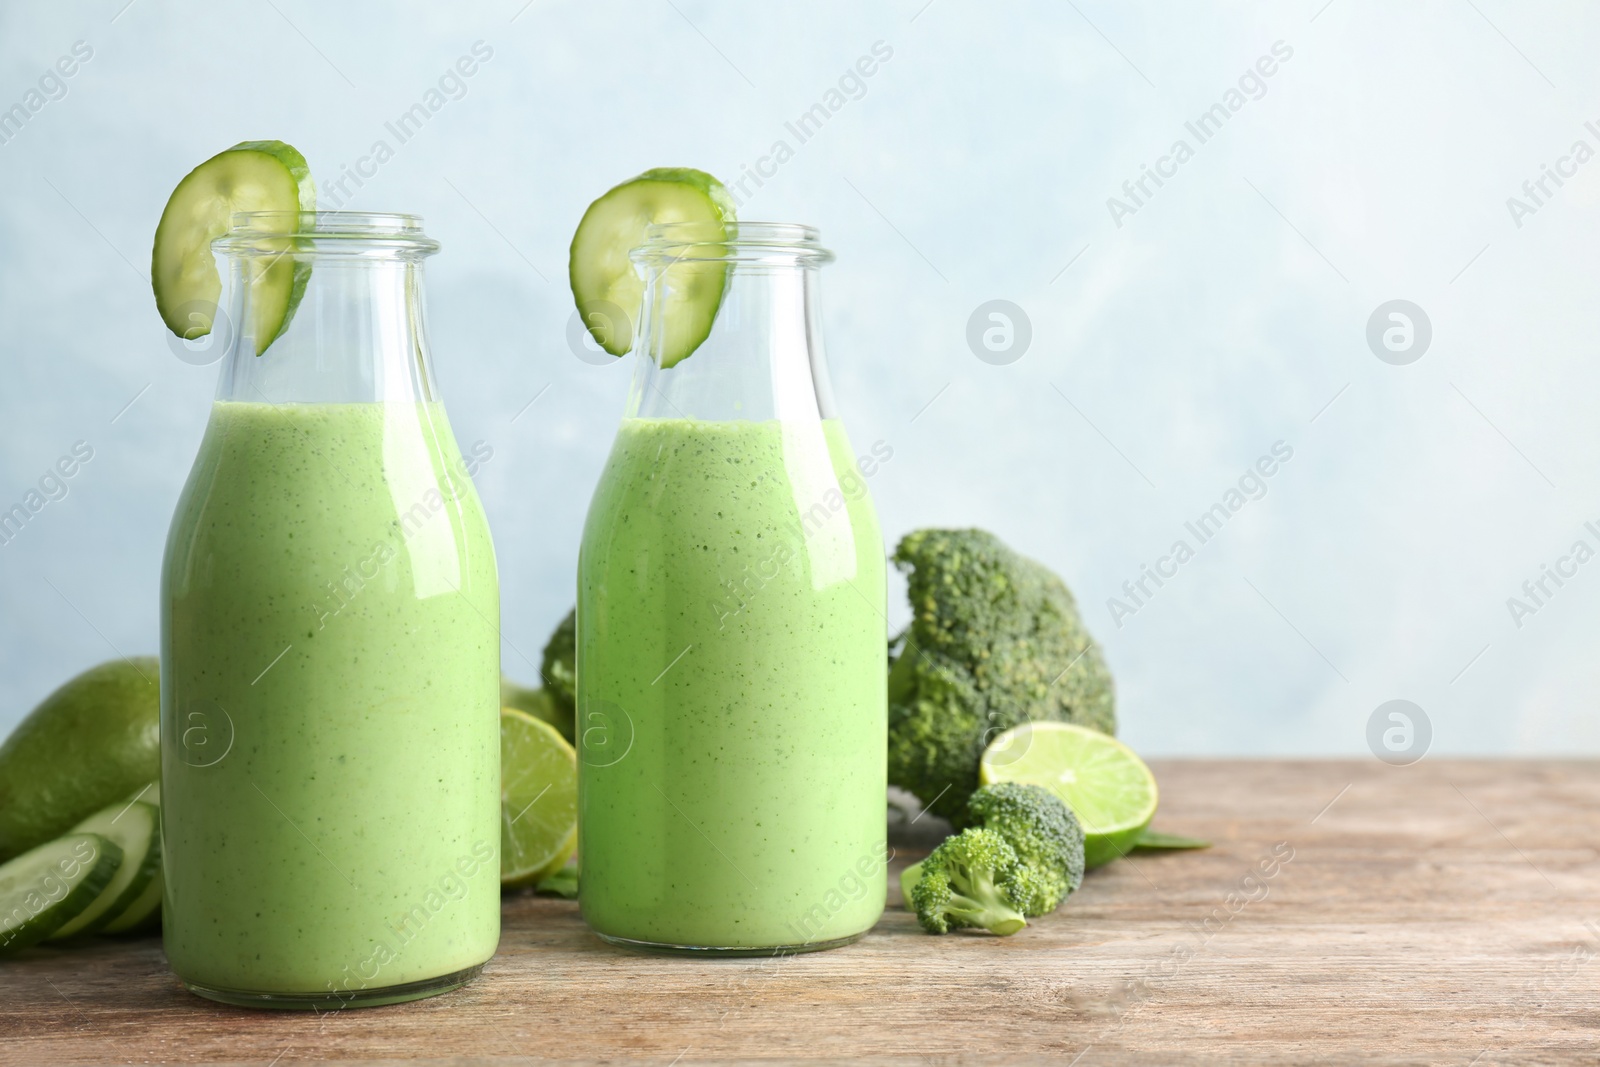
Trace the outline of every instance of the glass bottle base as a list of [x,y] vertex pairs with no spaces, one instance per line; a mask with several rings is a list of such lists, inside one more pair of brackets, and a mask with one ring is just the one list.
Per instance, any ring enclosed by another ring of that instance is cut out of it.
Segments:
[[820,951],[846,946],[862,939],[866,931],[833,940],[771,946],[708,946],[684,945],[627,938],[594,931],[602,940],[615,946],[652,953],[703,958],[727,958],[784,956]]
[[344,1008],[373,1007],[421,999],[447,992],[461,987],[481,974],[484,963],[445,975],[386,987],[321,993],[290,994],[214,988],[180,979],[189,991],[204,998],[233,1006],[261,1009],[334,1011]]

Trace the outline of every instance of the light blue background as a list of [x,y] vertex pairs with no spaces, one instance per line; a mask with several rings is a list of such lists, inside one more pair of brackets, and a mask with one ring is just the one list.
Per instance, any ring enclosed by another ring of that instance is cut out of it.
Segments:
[[[1600,752],[1600,562],[1589,563],[1518,629],[1505,601],[1600,519],[1596,271],[1600,253],[1600,162],[1589,162],[1518,228],[1505,202],[1600,120],[1600,20],[1577,5],[1349,0],[1264,4],[720,2],[253,3],[102,0],[0,7],[0,109],[12,106],[79,39],[95,54],[0,152],[0,508],[11,506],[78,439],[93,445],[94,458],[0,555],[0,729],[83,666],[156,647],[158,567],[167,521],[200,439],[217,368],[188,366],[170,353],[146,283],[150,239],[169,190],[193,164],[241,138],[279,137],[301,147],[326,186],[479,39],[494,56],[345,206],[420,212],[445,249],[428,268],[435,362],[460,439],[495,449],[477,478],[499,546],[507,671],[526,680],[549,629],[570,604],[580,522],[623,404],[628,368],[587,366],[567,349],[566,243],[586,203],[610,185],[652,165],[693,165],[736,179],[858,60],[882,40],[894,54],[744,205],[744,217],[813,222],[840,256],[824,280],[836,392],[858,448],[883,439],[895,453],[871,484],[889,538],[926,524],[982,525],[1059,570],[1075,591],[1119,681],[1124,736],[1146,753],[1363,753],[1368,715],[1391,697],[1417,701],[1433,720],[1435,753]],[[1117,627],[1106,603],[1280,439],[1294,456],[1148,604]],[[1294,51],[1251,100],[1120,228],[1106,201],[1156,160],[1278,40]],[[1393,298],[1415,300],[1432,319],[1432,347],[1409,367],[1381,363],[1364,341],[1368,316]],[[1012,299],[1032,318],[1032,346],[1010,366],[980,363],[964,341],[969,314],[992,298]]]

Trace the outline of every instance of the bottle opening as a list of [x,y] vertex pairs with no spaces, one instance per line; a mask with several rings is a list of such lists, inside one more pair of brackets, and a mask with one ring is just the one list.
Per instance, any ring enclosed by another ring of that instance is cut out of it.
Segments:
[[212,243],[213,251],[234,255],[304,253],[421,257],[437,252],[440,244],[424,233],[421,217],[415,214],[338,211],[307,212],[261,211],[234,213],[229,232]]
[[811,265],[833,261],[833,253],[821,245],[819,230],[799,223],[688,221],[653,224],[647,228],[644,243],[630,252],[630,259],[641,265],[665,266],[675,262],[719,260],[727,262]]

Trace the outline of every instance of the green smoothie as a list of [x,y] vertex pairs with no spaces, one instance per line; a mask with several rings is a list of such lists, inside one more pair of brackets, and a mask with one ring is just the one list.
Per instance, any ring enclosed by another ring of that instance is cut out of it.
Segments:
[[161,737],[165,948],[173,969],[188,984],[215,992],[325,995],[335,1003],[473,968],[493,955],[499,933],[499,651],[496,561],[484,516],[441,405],[434,403],[267,404],[218,402],[173,521],[164,562]]
[[578,629],[581,902],[585,920],[606,937],[663,946],[756,950],[816,946],[854,937],[874,925],[885,900],[885,564],[881,533],[842,425],[837,420],[767,421],[631,418],[624,421],[588,513],[579,566]]

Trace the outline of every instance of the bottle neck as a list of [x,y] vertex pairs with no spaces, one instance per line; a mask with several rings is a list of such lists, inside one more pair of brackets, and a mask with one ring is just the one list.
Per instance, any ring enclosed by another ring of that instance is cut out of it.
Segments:
[[218,325],[230,331],[217,399],[261,403],[346,403],[435,400],[437,395],[430,368],[422,298],[422,263],[439,245],[424,235],[417,216],[344,212],[298,213],[236,214],[232,231],[212,245],[226,259],[229,297]]
[[247,277],[256,265],[249,257],[239,257],[232,263],[233,321],[238,326],[219,380],[218,399],[270,403],[340,403],[431,400],[435,398],[422,313],[422,263],[402,260],[327,259],[305,256],[300,265],[310,268],[303,293],[284,331],[257,356],[263,314],[255,307]]
[[668,369],[660,367],[661,313],[669,298],[669,264],[644,263],[645,296],[634,344],[636,362],[625,417],[810,421],[835,416],[821,325],[819,261],[811,260],[781,263],[729,261],[727,281],[711,332],[693,353]]

